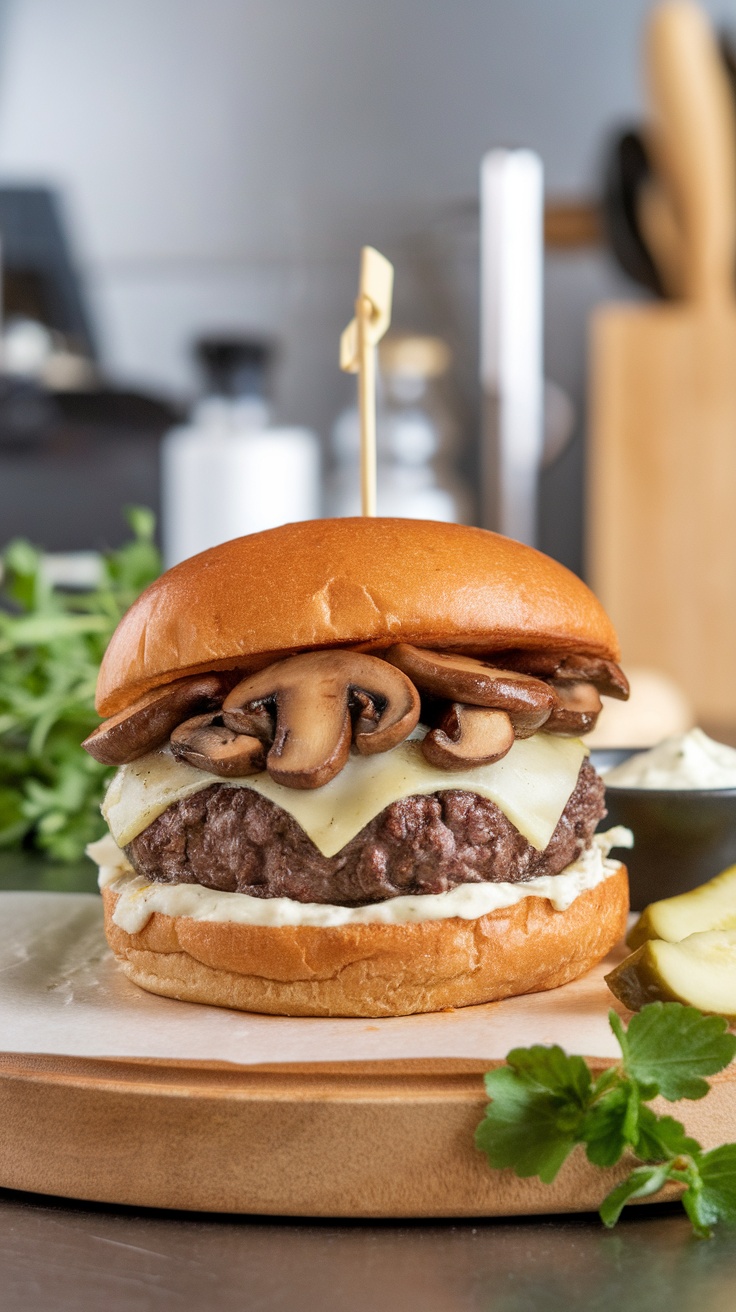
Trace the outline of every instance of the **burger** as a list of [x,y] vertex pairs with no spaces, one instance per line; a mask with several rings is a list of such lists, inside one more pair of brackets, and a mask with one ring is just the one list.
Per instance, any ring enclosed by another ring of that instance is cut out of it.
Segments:
[[257,1012],[295,1016],[391,1016],[477,1004],[563,985],[598,963],[624,932],[628,903],[627,870],[607,854],[622,832],[595,833],[605,812],[602,786],[580,737],[594,726],[604,695],[625,699],[628,691],[611,622],[590,590],[565,567],[523,544],[477,528],[412,520],[362,518],[302,522],[229,541],[182,562],[155,581],[123,617],[103,658],[96,705],[104,720],[83,745],[96,759],[118,767],[102,804],[110,835],[90,848],[99,866],[107,939],[125,974],[144,989],[170,997]]

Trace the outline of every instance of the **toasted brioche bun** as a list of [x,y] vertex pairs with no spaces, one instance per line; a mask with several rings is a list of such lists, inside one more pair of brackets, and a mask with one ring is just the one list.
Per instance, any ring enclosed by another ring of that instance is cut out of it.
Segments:
[[177,999],[254,1012],[294,1016],[396,1016],[485,1003],[517,995],[551,989],[576,979],[601,960],[624,934],[629,903],[627,872],[623,866],[595,888],[582,892],[566,911],[556,911],[547,898],[532,897],[474,920],[453,919],[406,924],[366,924],[331,927],[296,926],[278,927],[204,921],[155,913],[140,932],[129,934],[113,922],[117,893],[103,888],[106,936],[127,977],[150,992]]
[[178,564],[150,586],[123,617],[106,651],[97,686],[97,710],[105,717],[126,709],[144,693],[188,674],[231,668],[255,669],[293,652],[335,646],[357,646],[379,651],[395,642],[480,653],[511,648],[569,650],[616,660],[620,657],[615,631],[601,605],[579,578],[555,561],[525,545],[481,529],[446,523],[400,519],[356,518],[300,522],[227,542]]

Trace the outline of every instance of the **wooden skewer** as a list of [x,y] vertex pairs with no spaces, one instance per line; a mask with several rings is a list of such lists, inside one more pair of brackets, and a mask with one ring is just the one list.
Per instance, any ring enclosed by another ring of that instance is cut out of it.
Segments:
[[361,480],[361,515],[366,516],[376,516],[376,488],[377,466],[376,443],[376,350],[370,339],[370,327],[373,304],[366,296],[359,296],[355,304],[357,327],[358,359],[358,405],[360,420],[361,446],[360,462]]
[[358,373],[358,402],[361,442],[361,513],[365,516],[376,516],[376,346],[390,325],[394,269],[390,262],[372,247],[363,247],[361,256],[359,293],[355,303],[355,316],[342,334],[340,344],[340,365],[344,372]]

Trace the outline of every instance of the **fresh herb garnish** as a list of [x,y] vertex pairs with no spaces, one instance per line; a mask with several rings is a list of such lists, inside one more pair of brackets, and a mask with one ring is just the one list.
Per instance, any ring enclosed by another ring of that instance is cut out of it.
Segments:
[[94,709],[94,691],[100,660],[117,623],[142,589],[160,573],[160,557],[153,540],[155,522],[151,511],[135,507],[125,512],[134,540],[102,557],[100,584],[90,592],[64,591],[50,584],[44,574],[42,553],[24,540],[15,540],[2,551],[2,590],[0,594],[0,847],[34,845],[59,862],[80,859],[86,844],[105,832],[99,808],[106,782],[115,771],[96,762],[81,749],[80,742],[100,721]]
[[728,1033],[726,1020],[675,1002],[648,1004],[624,1027],[616,1012],[609,1012],[609,1022],[622,1050],[622,1061],[595,1078],[582,1057],[567,1055],[559,1046],[512,1049],[504,1065],[486,1075],[485,1084],[491,1102],[476,1133],[476,1143],[494,1168],[512,1168],[519,1177],[537,1176],[549,1184],[576,1145],[583,1144],[590,1163],[602,1167],[613,1167],[627,1151],[641,1162],[604,1200],[598,1212],[606,1226],[614,1226],[627,1202],[658,1193],[669,1180],[687,1186],[681,1200],[697,1235],[708,1238],[717,1222],[736,1223],[736,1143],[705,1152],[674,1117],[656,1114],[647,1104],[659,1094],[668,1101],[701,1099],[710,1091],[705,1077],[724,1069],[736,1055],[736,1037]]

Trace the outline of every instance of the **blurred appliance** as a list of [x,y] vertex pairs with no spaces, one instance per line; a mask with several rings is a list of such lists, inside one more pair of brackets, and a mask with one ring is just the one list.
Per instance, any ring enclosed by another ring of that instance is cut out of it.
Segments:
[[108,385],[100,375],[94,333],[56,196],[50,189],[39,187],[0,187],[0,255],[4,317],[0,379],[0,544],[16,536],[26,536],[51,551],[74,551],[121,544],[129,533],[120,510],[127,504],[145,504],[158,513],[159,438],[179,416],[176,407],[156,398]]
[[272,352],[269,344],[260,340],[232,338],[204,338],[195,347],[205,378],[205,392],[193,411],[190,422],[172,429],[163,440],[161,456],[162,505],[162,534],[165,566],[169,567],[190,556],[226,540],[286,523],[318,517],[320,506],[320,447],[317,435],[307,428],[271,426],[267,390],[267,374]]
[[647,304],[601,307],[593,320],[591,340],[591,442],[588,522],[593,585],[614,619],[628,663],[661,669],[684,687],[700,720],[724,728],[736,725],[736,687],[732,675],[736,653],[736,310],[733,273],[736,259],[736,124],[728,80],[709,21],[695,5],[678,0],[655,9],[649,25],[647,47],[650,117],[646,136],[653,173],[652,186],[662,231],[676,232],[681,299]]
[[130,536],[121,510],[128,505],[144,505],[159,513],[159,439],[178,415],[173,406],[134,393],[100,390],[88,393],[67,392],[54,395],[20,387],[0,397],[0,546],[14,537],[26,537],[51,552],[74,552],[120,545]]
[[482,478],[482,525],[532,545],[537,541],[538,478],[543,454],[543,381],[542,336],[544,211],[542,166],[539,157],[530,150],[495,150],[486,154],[481,165],[481,329],[480,368],[483,397]]
[[2,311],[4,320],[18,317],[39,322],[65,339],[66,343],[91,360],[97,359],[94,336],[84,303],[80,282],[72,261],[58,198],[50,189],[41,187],[0,187],[0,234],[2,265]]
[[[394,333],[383,340],[379,347],[379,401],[377,421],[377,499],[379,515],[471,523],[473,511],[472,495],[455,469],[460,437],[458,426],[445,401],[441,384],[451,363],[451,354],[445,342],[435,337]],[[361,514],[360,479],[360,438],[358,412],[353,404],[340,415],[334,425],[331,444],[332,466],[326,484],[326,510],[331,516],[348,516]]]

